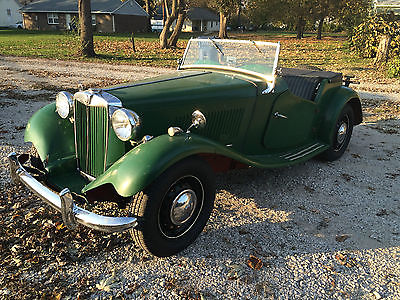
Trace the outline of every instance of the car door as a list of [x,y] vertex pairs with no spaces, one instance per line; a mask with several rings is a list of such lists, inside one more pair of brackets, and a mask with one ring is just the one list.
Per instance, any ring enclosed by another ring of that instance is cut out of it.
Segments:
[[272,150],[280,150],[284,151],[293,148],[308,144],[315,138],[315,133],[313,129],[313,125],[317,108],[315,102],[303,99],[294,95],[290,92],[286,91],[277,98],[273,106],[269,120],[266,129],[263,142],[265,147]]

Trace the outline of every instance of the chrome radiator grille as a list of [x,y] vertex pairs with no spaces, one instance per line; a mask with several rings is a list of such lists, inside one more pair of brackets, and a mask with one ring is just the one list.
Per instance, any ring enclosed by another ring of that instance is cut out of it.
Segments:
[[76,150],[76,154],[78,162],[78,167],[81,171],[94,177],[97,177],[105,171],[106,154],[108,139],[108,114],[107,107],[86,106],[85,104],[75,100],[74,103],[74,109]]

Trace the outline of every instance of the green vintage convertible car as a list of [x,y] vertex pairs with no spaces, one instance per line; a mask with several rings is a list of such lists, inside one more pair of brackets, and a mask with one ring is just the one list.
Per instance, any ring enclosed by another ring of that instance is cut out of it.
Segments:
[[[76,93],[59,92],[55,102],[44,107],[33,115],[26,126],[25,141],[33,143],[39,156],[11,153],[9,157],[11,176],[15,183],[21,182],[51,206],[61,212],[64,224],[72,230],[79,223],[91,228],[107,232],[130,230],[133,240],[145,250],[159,257],[175,254],[190,245],[202,231],[211,213],[215,196],[214,172],[246,166],[265,168],[276,168],[303,162],[317,155],[330,161],[341,157],[348,145],[354,126],[363,122],[359,96],[349,86],[349,80],[343,81],[342,74],[317,70],[278,68],[279,43],[209,39],[191,39],[177,70],[169,75],[102,89],[83,90]],[[92,212],[90,206],[103,201],[118,203],[115,216],[106,216]]]

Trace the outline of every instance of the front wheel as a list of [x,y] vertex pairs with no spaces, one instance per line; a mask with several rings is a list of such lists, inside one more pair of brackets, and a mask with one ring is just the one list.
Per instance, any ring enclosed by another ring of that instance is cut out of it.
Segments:
[[182,160],[168,169],[163,173],[149,186],[143,191],[134,196],[129,209],[130,214],[136,216],[140,221],[139,229],[132,229],[131,234],[133,239],[141,248],[154,255],[160,257],[170,256],[181,251],[191,244],[201,232],[206,224],[213,208],[215,193],[215,183],[214,174],[209,165],[204,161],[198,158],[193,157]]
[[343,109],[337,120],[335,127],[335,132],[331,142],[331,147],[321,154],[321,158],[328,161],[332,161],[336,160],[342,156],[347,148],[352,134],[354,122],[354,113],[352,108],[350,104],[347,104]]

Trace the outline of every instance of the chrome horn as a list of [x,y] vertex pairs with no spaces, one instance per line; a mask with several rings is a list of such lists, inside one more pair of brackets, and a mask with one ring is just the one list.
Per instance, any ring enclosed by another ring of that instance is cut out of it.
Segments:
[[[198,129],[196,128],[201,128],[205,127],[206,123],[206,119],[203,113],[198,110],[195,110],[192,114],[192,123],[186,131],[186,134],[190,133],[190,130],[193,128]],[[181,128],[177,127],[169,127],[168,129],[168,133],[170,137],[183,133],[183,131]]]
[[192,114],[192,123],[188,129],[187,129],[186,133],[190,133],[190,130],[193,128],[197,129],[198,128],[204,128],[206,124],[206,118],[203,113],[198,110],[195,110]]

